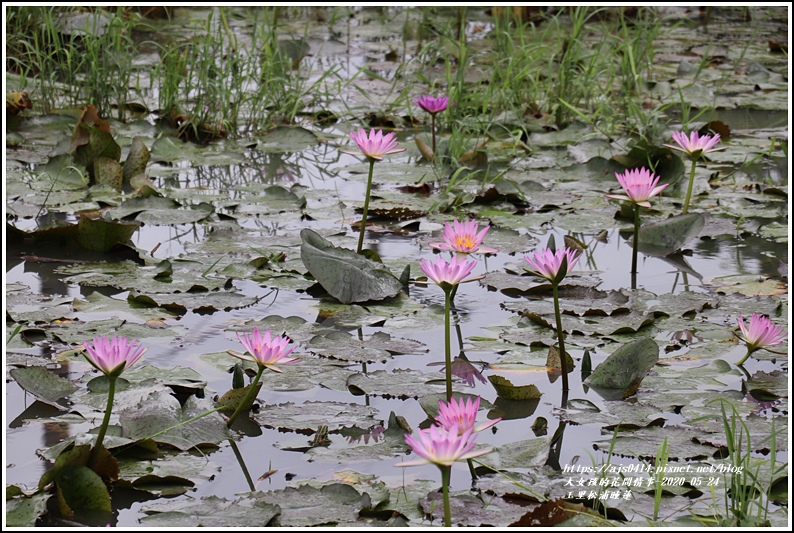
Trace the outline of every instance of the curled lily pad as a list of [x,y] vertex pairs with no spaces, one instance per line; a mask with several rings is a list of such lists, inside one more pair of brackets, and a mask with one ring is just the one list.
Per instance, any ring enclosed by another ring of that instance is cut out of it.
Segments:
[[148,163],[150,158],[150,153],[143,141],[142,137],[133,137],[129,153],[123,167],[123,176],[124,182],[129,183],[132,177],[145,172]]
[[140,222],[116,221],[112,221],[86,213],[80,213],[80,218],[77,227],[77,241],[84,248],[88,250],[100,252],[106,252],[121,244],[125,244],[140,226]]
[[595,369],[585,382],[599,393],[606,388],[605,399],[616,399],[625,398],[633,395],[648,372],[658,361],[659,348],[654,340],[646,337],[628,343],[620,347],[599,365]]
[[638,250],[645,254],[663,256],[673,253],[693,238],[698,235],[705,225],[705,217],[698,213],[689,213],[671,217],[664,220],[643,224],[639,231],[639,245]]
[[499,397],[504,399],[517,401],[524,400],[532,400],[539,399],[542,394],[537,387],[533,384],[518,386],[513,385],[509,380],[501,376],[495,375],[489,375],[488,379],[494,387]]
[[11,375],[20,387],[34,395],[37,399],[62,410],[67,408],[56,402],[79,388],[71,382],[59,376],[40,366],[30,366],[32,367],[15,368],[10,370]]
[[307,269],[327,292],[341,302],[347,304],[356,302],[375,301],[396,296],[402,289],[402,284],[384,265],[367,259],[351,250],[336,247],[311,229],[303,229],[300,234],[303,242],[301,246],[301,258]]

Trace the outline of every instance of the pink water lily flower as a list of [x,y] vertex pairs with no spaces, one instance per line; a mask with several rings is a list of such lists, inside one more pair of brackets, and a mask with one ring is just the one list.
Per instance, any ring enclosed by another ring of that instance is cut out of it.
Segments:
[[470,398],[457,400],[453,397],[448,403],[439,399],[439,409],[436,419],[437,425],[449,429],[455,426],[461,433],[473,428],[473,433],[479,432],[492,426],[501,421],[501,418],[484,422],[480,424],[476,424],[476,419],[480,404],[480,398],[478,395],[474,401]]
[[450,285],[456,285],[462,282],[472,271],[476,265],[476,261],[470,260],[456,256],[448,263],[440,257],[436,257],[435,264],[424,259],[420,259],[420,269],[434,282],[439,285],[447,284]]
[[[525,256],[525,260],[531,265],[537,275],[545,278],[554,283],[561,281],[576,264],[580,256],[575,250],[566,247],[553,252],[548,248],[541,251],[534,251],[534,257]],[[564,257],[567,262],[566,269],[561,269]]]
[[355,152],[342,150],[342,152],[352,155],[362,155],[375,160],[382,160],[384,155],[397,153],[405,151],[405,148],[398,148],[398,143],[393,132],[388,133],[384,135],[382,130],[376,130],[372,128],[368,135],[365,128],[355,132],[350,132],[350,136],[359,148],[360,152]]
[[627,195],[617,195],[607,194],[606,197],[623,200],[628,200],[644,207],[651,207],[649,199],[657,195],[670,184],[657,185],[660,178],[644,167],[637,169],[628,170],[623,174],[615,173],[617,179]]
[[697,131],[692,131],[688,138],[684,131],[677,131],[672,134],[673,139],[679,146],[664,144],[663,146],[686,153],[693,159],[699,159],[703,154],[716,151],[723,150],[725,147],[713,148],[720,140],[720,134],[709,135],[705,134],[701,137]]
[[486,226],[480,231],[477,221],[473,219],[463,222],[459,222],[456,218],[452,224],[445,222],[445,228],[442,236],[445,242],[441,243],[430,243],[430,246],[437,249],[457,252],[462,253],[497,253],[496,249],[481,246],[484,238],[491,226]]
[[296,348],[294,346],[287,348],[290,341],[289,337],[274,336],[271,338],[270,330],[266,330],[263,336],[259,331],[255,326],[252,333],[241,335],[237,332],[237,337],[246,349],[250,356],[237,353],[231,350],[227,350],[227,353],[237,358],[253,362],[261,367],[265,367],[277,372],[282,372],[276,365],[283,364],[290,364],[299,360],[295,358],[289,358],[288,355]]
[[123,336],[119,337],[115,336],[111,339],[107,336],[98,336],[93,340],[93,344],[86,342],[82,343],[87,351],[83,354],[89,363],[109,377],[117,377],[127,368],[139,360],[146,350],[139,345],[135,347],[136,339],[130,339],[128,344],[128,338]]
[[741,337],[745,342],[749,351],[752,352],[769,346],[781,344],[782,341],[787,335],[782,328],[776,325],[767,317],[754,313],[751,318],[749,327],[746,328],[742,314],[740,312],[738,320],[738,324],[741,331]]
[[417,466],[427,464],[434,464],[440,466],[452,466],[456,461],[460,461],[483,455],[491,452],[492,448],[474,451],[476,437],[472,435],[473,428],[460,432],[457,426],[453,425],[449,429],[438,426],[432,426],[427,429],[419,430],[416,435],[409,434],[405,436],[406,443],[410,445],[414,453],[420,455],[418,459],[399,463],[394,466]]
[[434,114],[444,111],[448,106],[449,98],[445,96],[439,97],[435,97],[428,95],[424,95],[415,100],[416,105],[417,105],[429,113]]

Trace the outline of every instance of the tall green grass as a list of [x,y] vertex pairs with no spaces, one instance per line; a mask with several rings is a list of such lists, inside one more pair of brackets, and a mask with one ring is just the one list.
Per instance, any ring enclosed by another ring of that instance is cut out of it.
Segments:
[[138,85],[133,80],[135,69],[133,59],[137,51],[131,39],[132,24],[119,7],[114,13],[96,7],[80,12],[73,8],[33,6],[8,8],[7,40],[10,44],[8,51],[7,68],[20,75],[20,89],[32,86],[34,104],[45,113],[63,106],[74,106],[90,103],[96,106],[103,116],[116,116],[120,119],[124,118],[127,104],[134,92],[131,88]]

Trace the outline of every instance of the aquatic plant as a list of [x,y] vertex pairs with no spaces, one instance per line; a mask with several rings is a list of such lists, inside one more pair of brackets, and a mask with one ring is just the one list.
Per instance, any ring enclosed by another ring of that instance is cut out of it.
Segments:
[[491,226],[486,226],[480,231],[477,221],[473,219],[460,223],[456,218],[452,224],[445,222],[445,228],[442,236],[445,242],[441,243],[430,243],[431,247],[441,250],[453,251],[459,253],[497,253],[496,249],[481,246],[484,238]]
[[375,130],[373,127],[367,135],[366,129],[362,129],[356,132],[350,132],[351,137],[361,151],[355,152],[342,150],[343,153],[354,155],[362,155],[366,157],[370,164],[369,169],[368,178],[359,237],[357,248],[357,253],[361,253],[366,225],[371,189],[374,165],[376,161],[381,161],[384,155],[397,153],[405,151],[405,148],[398,148],[398,143],[395,138],[395,134],[391,132],[384,135],[382,130]]
[[451,350],[450,317],[451,302],[453,290],[457,287],[459,283],[473,281],[480,278],[465,279],[472,271],[476,265],[476,261],[471,261],[457,255],[448,263],[438,256],[434,264],[424,259],[420,259],[420,268],[430,279],[441,287],[445,294],[445,361],[446,395],[448,401],[452,399],[451,372]]
[[751,318],[749,327],[746,328],[742,314],[740,312],[738,320],[738,324],[741,331],[741,339],[745,341],[747,347],[747,351],[745,355],[736,365],[742,365],[752,353],[758,350],[781,343],[786,334],[782,328],[772,323],[768,317],[754,313]]
[[720,135],[716,134],[713,136],[706,134],[701,136],[697,131],[692,131],[688,137],[684,131],[677,131],[672,134],[673,139],[679,146],[664,144],[668,148],[686,153],[692,161],[690,175],[684,204],[682,214],[687,214],[692,192],[697,161],[707,153],[723,150],[724,147],[714,148],[720,139]]
[[406,443],[411,446],[413,452],[417,454],[419,458],[399,463],[394,466],[417,466],[427,464],[435,464],[441,472],[444,509],[444,527],[451,527],[451,522],[449,498],[449,490],[451,467],[455,462],[469,459],[489,453],[492,449],[490,448],[474,451],[476,438],[473,427],[461,432],[458,424],[453,424],[449,428],[434,426],[417,432],[417,436],[410,434],[405,436]]
[[255,394],[257,384],[266,368],[276,372],[282,372],[277,365],[282,364],[291,364],[299,359],[287,357],[297,346],[287,347],[290,342],[289,337],[275,336],[271,337],[270,330],[266,330],[263,336],[254,326],[252,334],[236,335],[251,356],[240,354],[228,349],[229,354],[240,359],[257,363],[258,369],[256,376],[244,398],[227,422],[227,426],[231,426],[251,400],[251,395]]
[[108,380],[108,399],[104,417],[91,455],[96,455],[101,447],[108,427],[114,399],[117,378],[123,373],[125,369],[131,366],[140,359],[146,350],[139,345],[136,346],[137,339],[129,339],[123,336],[119,337],[98,336],[93,340],[93,344],[86,342],[82,343],[86,350],[83,354],[87,361],[98,370],[104,373]]
[[432,150],[434,157],[436,152],[436,135],[435,118],[436,114],[441,112],[448,108],[449,98],[445,96],[439,97],[434,97],[430,95],[424,95],[415,100],[415,104],[420,107],[431,115]]
[[606,196],[610,198],[632,201],[635,205],[634,230],[634,238],[631,273],[636,275],[637,269],[637,256],[639,241],[640,213],[640,206],[651,207],[649,199],[661,193],[669,184],[657,185],[660,178],[648,170],[644,166],[639,169],[628,170],[623,174],[615,173],[616,177],[627,195],[619,195],[607,194]]
[[552,285],[556,324],[558,338],[563,392],[567,392],[569,388],[568,384],[566,352],[564,346],[564,332],[562,327],[558,293],[559,283],[576,264],[580,256],[575,250],[566,247],[559,250],[553,251],[549,248],[534,252],[534,257],[525,256],[525,260],[531,265],[537,275],[550,281]]

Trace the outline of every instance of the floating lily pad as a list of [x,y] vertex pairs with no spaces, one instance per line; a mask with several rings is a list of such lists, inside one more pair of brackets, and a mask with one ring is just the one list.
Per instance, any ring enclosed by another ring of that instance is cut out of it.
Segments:
[[[660,442],[668,438],[668,454],[670,461],[689,461],[708,458],[718,451],[715,447],[698,444],[691,439],[699,434],[695,431],[676,427],[653,428],[644,428],[631,433],[620,434],[615,438],[613,455],[620,457],[631,457],[643,460],[653,460],[656,456]],[[593,443],[594,448],[602,452],[609,452],[613,435],[609,435]]]
[[334,445],[327,447],[311,447],[306,453],[311,456],[313,461],[318,461],[342,464],[351,464],[372,461],[403,454],[410,452],[410,447],[405,441],[405,435],[407,431],[392,411],[387,428],[376,426],[366,432],[357,428],[341,430],[339,437],[345,437],[347,445]]
[[[489,526],[504,527],[518,520],[527,510],[522,506],[498,497],[478,497],[468,492],[451,492],[450,497],[450,512],[453,525],[459,525],[463,527],[485,527]],[[434,491],[430,493],[424,498],[420,498],[419,504],[424,512],[440,522],[443,517],[443,505],[442,494]]]
[[405,339],[393,338],[384,332],[376,332],[369,339],[361,340],[345,332],[333,331],[324,335],[315,337],[308,343],[307,348],[316,354],[335,359],[353,362],[384,362],[392,358],[393,354],[419,353],[428,351],[422,343]]
[[166,503],[144,506],[143,511],[148,515],[140,519],[141,523],[147,526],[162,527],[266,527],[281,511],[278,505],[271,504],[261,491],[244,495],[232,501],[214,496],[206,496],[197,500],[174,500]]
[[301,247],[301,258],[309,271],[329,294],[345,304],[383,299],[396,296],[402,289],[401,282],[381,264],[367,259],[353,251],[336,247],[312,230],[304,229],[300,233],[303,240]]
[[281,404],[268,405],[259,410],[253,417],[257,422],[266,427],[298,432],[304,434],[312,434],[321,426],[327,426],[329,432],[336,432],[346,427],[356,427],[367,430],[382,423],[374,418],[379,411],[371,407],[352,403],[330,402],[306,402],[299,404],[289,402]]
[[308,485],[302,485],[297,488],[288,487],[282,490],[269,492],[264,495],[264,499],[277,505],[281,508],[281,514],[276,518],[274,526],[279,527],[336,526],[354,526],[358,524],[359,513],[363,510],[370,508],[372,504],[369,496],[366,492],[360,493],[350,485],[339,483],[331,483],[318,489]]
[[281,126],[267,132],[267,136],[261,137],[261,141],[257,146],[257,150],[268,153],[288,153],[301,151],[318,143],[317,137],[313,132],[301,127],[293,127]]
[[511,442],[507,445],[497,447],[498,459],[495,463],[500,469],[521,468],[527,468],[531,466],[540,466],[544,464],[549,453],[549,447],[552,439],[546,437]]
[[217,445],[231,435],[224,421],[216,411],[184,424],[188,420],[213,410],[213,406],[209,399],[200,399],[190,395],[183,406],[170,394],[159,393],[148,397],[134,408],[122,410],[119,417],[124,436],[133,439],[152,439],[158,442],[171,445],[183,451],[204,445]]
[[53,496],[50,493],[42,491],[29,496],[22,494],[21,490],[17,490],[17,494],[13,494],[18,487],[12,485],[6,487],[5,514],[5,523],[8,527],[31,528],[35,526],[38,519],[46,513],[48,500]]
[[[436,374],[428,374],[413,370],[396,369],[392,371],[379,370],[365,374],[361,373],[352,374],[347,381],[347,386],[355,394],[367,394],[389,398],[407,399],[412,397],[418,398],[430,392],[442,392],[445,386],[443,378]],[[460,386],[453,380],[453,388]]]

